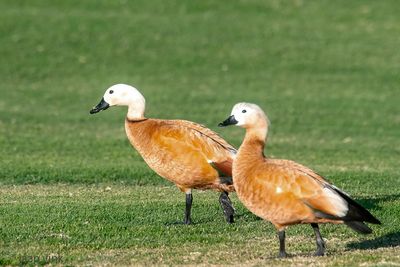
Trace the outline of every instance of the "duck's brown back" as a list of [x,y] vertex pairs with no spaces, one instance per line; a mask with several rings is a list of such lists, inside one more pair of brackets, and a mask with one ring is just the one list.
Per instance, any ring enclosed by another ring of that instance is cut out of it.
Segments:
[[190,188],[203,189],[212,189],[232,191],[234,186],[224,184],[223,176],[231,177],[232,173],[232,163],[236,150],[223,139],[214,132],[198,124],[192,122],[180,120],[166,120],[147,119],[140,121],[132,121],[126,120],[125,125],[127,135],[131,143],[140,154],[148,165],[157,173],[161,176],[173,182],[183,190]]

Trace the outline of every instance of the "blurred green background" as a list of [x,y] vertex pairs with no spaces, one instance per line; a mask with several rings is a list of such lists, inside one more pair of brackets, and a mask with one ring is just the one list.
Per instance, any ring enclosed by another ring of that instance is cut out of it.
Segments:
[[216,130],[238,147],[244,133],[238,129],[222,130],[215,126],[228,114],[235,103],[241,101],[255,102],[265,109],[272,122],[271,136],[267,154],[296,160],[316,167],[325,173],[344,171],[371,172],[384,171],[392,174],[399,158],[400,117],[399,112],[399,82],[400,6],[397,1],[186,1],[0,1],[1,18],[0,31],[0,66],[1,88],[0,111],[1,183],[61,182],[65,181],[89,183],[112,180],[133,183],[163,183],[143,163],[126,139],[123,127],[126,108],[114,108],[94,116],[88,114],[89,109],[98,102],[107,87],[118,82],[135,85],[147,98],[147,117],[194,120]]
[[[135,150],[131,148],[124,131],[125,107],[115,107],[95,115],[89,115],[90,108],[98,103],[106,88],[116,83],[126,83],[136,86],[147,99],[147,117],[191,120],[210,127],[238,147],[245,133],[240,128],[218,129],[217,124],[227,116],[235,102],[245,101],[258,103],[267,113],[272,123],[265,155],[272,157],[292,159],[311,167],[367,205],[386,224],[375,234],[389,247],[400,243],[398,219],[400,212],[399,194],[400,124],[400,52],[400,1],[301,1],[161,1],[99,1],[1,0],[0,5],[0,183],[4,192],[24,192],[31,187],[8,191],[10,185],[36,184],[32,192],[50,192],[49,199],[58,185],[66,184],[74,190],[74,186],[131,185],[133,192],[156,185],[171,185],[148,168]],[[5,254],[13,255],[2,263],[9,264],[17,262],[13,250],[22,244],[13,241],[26,222],[15,220],[21,209],[28,213],[31,208],[22,203],[20,209],[14,209],[13,193],[3,200],[2,218],[9,231],[3,229],[3,247],[11,247]],[[123,239],[107,245],[100,236],[95,249],[113,249],[128,242]],[[34,208],[40,221],[50,215],[41,209],[40,200]],[[37,236],[26,233],[24,245],[30,248]],[[92,239],[73,241],[91,251]],[[254,236],[262,236],[262,221],[255,227],[251,226]],[[258,242],[259,251],[244,259],[258,258],[266,246]],[[218,220],[203,228],[207,231],[215,227],[226,227]],[[205,206],[198,208],[198,218],[209,214]],[[168,201],[181,204],[183,196],[178,194]],[[89,194],[78,205],[90,204],[93,196]],[[171,255],[165,263],[183,263]],[[61,228],[76,227],[73,216],[69,225],[62,224]],[[216,195],[207,195],[207,203],[216,202]],[[375,264],[381,260],[378,252],[372,252]],[[223,258],[212,263],[238,263]],[[357,254],[349,254],[348,263],[358,259]],[[134,229],[142,234],[153,231],[146,228]],[[269,237],[275,245],[273,229],[269,227]],[[222,232],[216,245],[226,242]],[[232,239],[235,244],[242,245],[247,241]],[[153,233],[156,238],[164,230],[160,228]],[[85,231],[95,236],[98,228]],[[170,217],[166,214],[156,219],[163,221]],[[206,252],[203,243],[193,242]],[[245,251],[233,246],[231,250],[240,252]],[[180,244],[186,240],[184,236],[175,243]],[[167,239],[161,239],[169,250]],[[199,263],[196,259],[185,263]]]

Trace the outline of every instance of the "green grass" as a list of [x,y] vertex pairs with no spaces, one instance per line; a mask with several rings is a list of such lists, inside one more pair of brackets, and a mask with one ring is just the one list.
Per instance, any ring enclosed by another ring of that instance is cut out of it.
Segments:
[[[38,263],[28,260],[30,255],[40,257],[39,264],[45,264],[48,255],[61,255],[61,264],[168,264],[335,265],[388,265],[400,262],[400,170],[398,166],[400,158],[399,55],[400,7],[397,1],[167,1],[34,1],[6,0],[0,2],[0,193],[0,264]],[[265,109],[272,123],[266,154],[278,158],[292,159],[311,167],[348,192],[384,222],[368,237],[359,236],[342,226],[323,226],[322,233],[327,240],[328,256],[321,258],[306,257],[315,249],[311,230],[306,226],[291,227],[288,232],[288,251],[297,256],[287,260],[275,260],[278,244],[273,227],[252,215],[233,197],[239,214],[236,225],[226,225],[218,206],[217,194],[212,192],[195,192],[193,213],[195,225],[187,227],[170,223],[182,219],[184,196],[148,168],[126,139],[123,124],[126,108],[113,108],[91,117],[88,112],[96,104],[108,86],[121,82],[136,85],[146,97],[148,117],[189,119],[201,123],[217,131],[234,145],[239,146],[244,132],[238,128],[219,129],[215,126],[227,116],[235,103],[241,101],[255,102]]]
[[60,256],[62,264],[192,264],[196,263],[213,264],[289,264],[293,263],[332,264],[358,264],[363,262],[378,263],[385,261],[399,262],[398,249],[389,247],[399,243],[400,235],[387,229],[396,229],[398,223],[391,221],[392,216],[399,216],[399,211],[392,207],[400,204],[398,196],[386,195],[370,198],[368,194],[363,194],[367,199],[361,200],[364,205],[374,208],[375,213],[384,221],[384,227],[374,227],[375,233],[368,238],[359,236],[344,226],[325,225],[321,228],[328,247],[328,256],[322,258],[308,257],[315,250],[312,229],[308,226],[295,226],[288,230],[288,250],[297,256],[293,259],[281,260],[276,259],[278,244],[273,226],[262,221],[243,208],[235,196],[233,200],[237,210],[237,222],[231,226],[225,223],[217,199],[218,195],[212,192],[201,192],[195,194],[193,217],[196,224],[189,226],[174,223],[182,220],[183,196],[176,193],[176,189],[171,187],[102,185],[33,185],[5,186],[1,188],[2,239],[0,252],[2,264],[18,264],[29,256],[36,255],[44,256],[53,255]]

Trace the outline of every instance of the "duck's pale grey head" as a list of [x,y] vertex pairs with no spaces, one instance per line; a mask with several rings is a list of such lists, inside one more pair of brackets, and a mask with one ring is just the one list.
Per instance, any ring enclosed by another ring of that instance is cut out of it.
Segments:
[[128,106],[129,108],[128,113],[128,117],[143,117],[145,108],[145,100],[142,94],[134,87],[129,85],[123,84],[117,84],[112,86],[107,89],[98,105],[97,105],[90,110],[90,114],[98,113],[99,111],[104,110],[112,106]]
[[221,127],[232,125],[240,126],[245,128],[256,123],[261,118],[268,120],[265,114],[261,108],[258,105],[250,103],[246,103],[242,102],[235,105],[232,110],[231,115],[224,121],[219,124],[220,128]]

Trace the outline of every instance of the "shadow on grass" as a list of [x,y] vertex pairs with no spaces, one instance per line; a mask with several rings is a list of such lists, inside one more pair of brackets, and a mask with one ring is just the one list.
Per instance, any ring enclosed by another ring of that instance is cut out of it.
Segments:
[[388,195],[383,195],[372,198],[356,198],[356,201],[362,205],[364,207],[368,209],[374,209],[378,210],[382,209],[381,205],[379,204],[386,202],[394,201],[395,200],[400,199],[400,194],[392,194]]
[[[350,249],[363,249],[361,250],[370,249],[375,249],[389,247],[393,247],[400,246],[400,232],[393,232],[376,238],[372,240],[367,240],[360,242],[353,242],[348,244],[347,247]],[[382,204],[400,199],[400,194],[391,194],[387,195],[383,195],[372,198],[357,198],[357,202],[358,202],[366,208],[370,210],[370,209],[381,210],[382,208]]]
[[241,219],[249,221],[256,221],[263,220],[263,219],[255,215],[249,211],[245,211],[240,213],[235,214],[235,219]]
[[370,249],[376,249],[380,248],[393,247],[400,246],[400,232],[394,232],[378,237],[372,240],[367,240],[360,242],[353,242],[348,244],[347,247],[350,249],[363,249],[361,250]]

